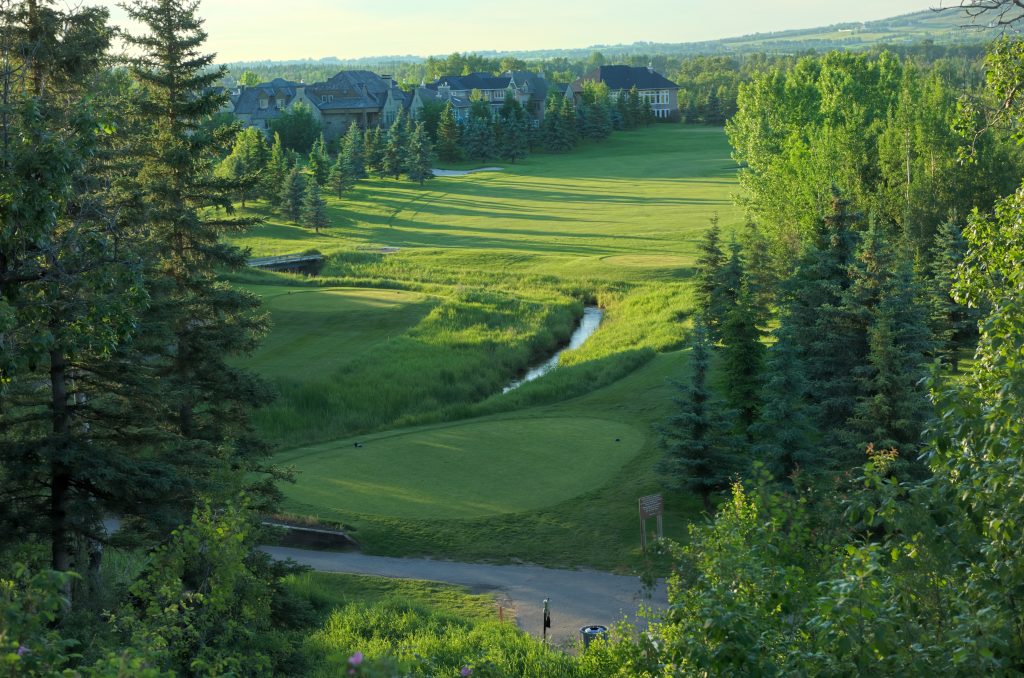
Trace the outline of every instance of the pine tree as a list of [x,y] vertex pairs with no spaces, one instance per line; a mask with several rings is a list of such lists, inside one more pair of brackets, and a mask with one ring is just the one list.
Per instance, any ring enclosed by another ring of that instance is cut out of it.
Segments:
[[424,123],[420,122],[416,126],[409,143],[408,178],[412,181],[416,181],[422,186],[427,179],[433,178],[433,149]]
[[328,178],[327,185],[339,198],[343,197],[344,192],[351,190],[354,186],[355,182],[349,173],[348,167],[344,160],[343,155],[339,154],[335,162],[332,166]]
[[279,200],[283,214],[293,222],[298,222],[301,216],[302,205],[306,190],[306,182],[296,165],[289,172],[281,189]]
[[363,132],[357,125],[352,124],[341,141],[338,158],[344,163],[347,175],[354,182],[367,177],[365,154],[364,156],[366,143]]
[[954,300],[952,292],[957,270],[966,255],[967,247],[960,227],[954,220],[948,220],[938,227],[933,250],[926,290],[929,323],[935,340],[935,355],[954,369],[958,369],[960,352],[973,346],[977,342],[978,332],[977,328],[981,310],[963,305]]
[[[166,434],[175,436],[174,448],[163,458],[190,471],[183,479],[164,479],[191,503],[201,495],[216,502],[235,495],[254,478],[276,473],[260,464],[269,449],[252,435],[248,417],[253,408],[269,400],[269,392],[259,379],[228,362],[253,348],[268,328],[258,297],[220,281],[220,271],[245,267],[245,252],[221,239],[223,235],[250,227],[256,220],[227,217],[210,208],[230,209],[230,195],[240,187],[213,178],[212,165],[223,150],[222,135],[206,131],[202,123],[220,110],[226,98],[213,87],[226,73],[226,68],[213,66],[214,56],[200,51],[205,38],[201,20],[195,16],[196,3],[171,0],[137,0],[126,7],[129,17],[147,33],[127,38],[136,51],[131,72],[144,95],[136,102],[141,124],[146,128],[139,144],[139,193],[147,208],[146,219],[154,259],[149,286],[150,305],[143,323],[146,334],[136,342],[136,350],[148,352],[146,369],[159,371],[158,387],[163,393],[159,418]],[[270,496],[255,487],[266,500]]]
[[369,172],[380,178],[386,176],[383,165],[384,149],[384,140],[382,136],[381,128],[375,127],[365,133],[364,155],[364,160],[366,168]]
[[732,306],[727,313],[721,326],[723,383],[727,402],[738,414],[738,424],[745,433],[755,421],[761,407],[762,383],[764,376],[764,356],[766,350],[763,341],[763,333],[758,325],[760,318],[749,285],[743,284]]
[[777,479],[790,478],[797,470],[812,474],[832,465],[816,451],[816,435],[808,402],[810,388],[799,348],[790,333],[791,323],[783,319],[775,333],[776,341],[767,352],[766,369],[767,380],[761,398],[763,404],[758,419],[750,429],[749,438],[755,441],[752,449],[754,459],[762,462]]
[[301,206],[301,220],[303,225],[314,230],[318,234],[322,228],[324,228],[330,224],[326,213],[326,205],[320,194],[319,187],[316,181],[309,181],[305,191]]
[[568,98],[564,98],[559,109],[559,118],[558,133],[561,139],[561,146],[566,148],[566,150],[571,150],[575,145],[579,136],[577,125],[577,120],[574,105]]
[[529,144],[528,137],[528,130],[524,120],[517,117],[501,118],[503,132],[499,149],[499,156],[503,159],[513,163],[520,159],[527,157]]
[[261,177],[267,167],[269,160],[269,152],[265,144],[263,135],[256,128],[249,127],[237,133],[231,153],[222,161],[218,169],[218,174],[238,182],[241,187],[239,198],[243,207],[253,191],[258,188]]
[[466,157],[478,161],[485,161],[495,155],[495,144],[493,127],[490,122],[479,117],[471,117],[464,128],[462,138]]
[[400,123],[399,119],[395,120],[388,132],[381,159],[381,176],[388,176],[398,180],[406,164],[407,142],[404,135],[404,123]]
[[721,284],[722,270],[726,262],[725,255],[721,247],[721,232],[718,215],[714,214],[711,218],[709,227],[705,232],[698,248],[700,253],[696,262],[695,304],[698,314],[708,322],[712,336],[717,337],[717,326],[723,315],[721,311],[723,304],[719,301],[722,289]]
[[666,455],[656,468],[664,484],[670,488],[694,492],[700,495],[706,511],[712,511],[711,494],[728,488],[734,474],[741,470],[742,464],[735,439],[731,433],[732,423],[730,415],[710,392],[707,381],[710,346],[705,328],[698,322],[694,335],[691,363],[692,374],[689,385],[677,384],[681,394],[673,400],[678,409],[660,428],[660,444]]
[[457,162],[462,159],[462,149],[460,141],[460,131],[459,126],[455,118],[453,106],[449,100],[443,109],[438,127],[437,138],[437,153],[440,160],[447,163]]
[[626,93],[627,99],[626,107],[627,111],[627,128],[632,129],[644,124],[644,112],[639,91],[635,85]]
[[280,191],[289,170],[287,154],[281,143],[280,135],[275,133],[270,155],[261,185],[262,193],[274,207],[279,206]]
[[326,151],[323,134],[322,133],[314,143],[308,158],[310,170],[314,182],[321,186],[325,184],[329,173],[330,163]]

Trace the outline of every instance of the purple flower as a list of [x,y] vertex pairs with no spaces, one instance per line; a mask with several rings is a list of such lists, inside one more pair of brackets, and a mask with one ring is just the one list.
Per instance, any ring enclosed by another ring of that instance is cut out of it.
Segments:
[[353,666],[358,666],[363,662],[364,656],[362,652],[356,651],[348,660],[349,664]]
[[460,677],[465,678],[472,675],[472,669],[468,666],[463,666],[460,672]]
[[24,656],[30,653],[29,648],[23,645],[19,645],[18,650],[17,648],[16,654],[20,657]]

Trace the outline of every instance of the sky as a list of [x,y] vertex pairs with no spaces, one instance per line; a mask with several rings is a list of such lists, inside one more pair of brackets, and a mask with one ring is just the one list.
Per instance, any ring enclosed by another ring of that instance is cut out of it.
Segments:
[[[207,49],[217,53],[219,62],[337,57],[343,59],[374,56],[405,55],[425,56],[488,50],[527,51],[537,49],[576,48],[637,42],[689,42],[790,29],[815,27],[841,22],[880,19],[938,6],[938,0],[448,0],[203,0],[198,10],[209,36]],[[111,8],[112,22],[126,26],[124,12],[117,7],[117,0],[86,0],[81,4],[97,4]]]

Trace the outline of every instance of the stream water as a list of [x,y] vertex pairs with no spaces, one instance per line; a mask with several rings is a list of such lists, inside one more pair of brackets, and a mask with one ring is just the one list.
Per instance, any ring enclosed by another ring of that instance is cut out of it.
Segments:
[[598,329],[603,317],[603,311],[595,306],[587,306],[578,326],[571,336],[567,345],[559,350],[543,363],[532,368],[522,377],[512,382],[504,388],[502,392],[506,393],[517,388],[523,384],[538,378],[549,372],[557,366],[561,355],[564,351],[578,348]]

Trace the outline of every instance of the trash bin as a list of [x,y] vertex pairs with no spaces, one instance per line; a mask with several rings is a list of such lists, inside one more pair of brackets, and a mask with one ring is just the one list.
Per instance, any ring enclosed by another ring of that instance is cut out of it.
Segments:
[[607,638],[608,631],[607,627],[600,625],[591,625],[580,628],[580,631],[585,651],[588,648],[591,641],[600,638],[604,639]]

